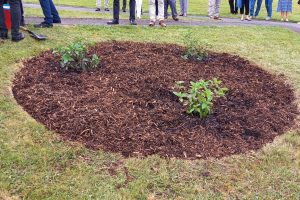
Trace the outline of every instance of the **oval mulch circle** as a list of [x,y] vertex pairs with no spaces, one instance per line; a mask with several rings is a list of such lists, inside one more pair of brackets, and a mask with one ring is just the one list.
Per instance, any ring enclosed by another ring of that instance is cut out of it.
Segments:
[[[221,157],[233,154],[242,153],[261,148],[265,143],[272,142],[275,136],[283,133],[293,126],[297,111],[293,90],[285,83],[284,79],[268,73],[252,63],[237,56],[221,53],[210,53],[209,59],[205,62],[184,61],[181,57],[183,48],[177,45],[123,42],[106,42],[98,44],[90,49],[90,53],[95,53],[102,58],[101,68],[96,71],[80,73],[62,73],[59,69],[59,59],[49,51],[29,60],[24,63],[24,67],[16,76],[14,81],[13,92],[16,99],[33,118],[46,125],[49,129],[57,132],[67,139],[84,143],[88,148],[97,149],[113,152],[118,152],[125,156],[145,156],[155,154],[165,157],[187,158],[191,159],[213,157]],[[183,107],[172,93],[175,81],[196,81],[202,79],[211,79],[217,76],[229,90],[225,98],[216,99],[214,113],[204,120],[186,115]]]

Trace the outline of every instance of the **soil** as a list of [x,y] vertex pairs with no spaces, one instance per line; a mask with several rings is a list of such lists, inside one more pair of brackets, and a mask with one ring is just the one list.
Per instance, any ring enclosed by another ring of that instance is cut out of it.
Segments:
[[[221,53],[210,52],[209,57],[205,62],[187,61],[181,58],[183,47],[170,44],[137,43],[129,42],[106,42],[98,44],[90,49],[90,54],[96,54],[103,59],[97,70],[88,72],[61,72],[59,64],[59,58],[48,51],[25,62],[24,66],[16,76],[14,81],[13,92],[17,101],[31,116],[68,140],[81,142],[89,148],[121,153],[124,157],[135,156],[146,156],[156,154],[168,158],[173,157],[191,159],[214,157],[218,158],[229,155],[243,153],[261,148],[265,144],[273,141],[276,136],[282,134],[292,126],[298,113],[295,101],[294,92],[282,76],[276,76],[265,71],[254,64],[238,56]],[[229,90],[225,97],[216,99],[212,114],[205,119],[187,115],[183,106],[172,92],[176,81],[197,81],[201,79],[210,79],[218,77]]]

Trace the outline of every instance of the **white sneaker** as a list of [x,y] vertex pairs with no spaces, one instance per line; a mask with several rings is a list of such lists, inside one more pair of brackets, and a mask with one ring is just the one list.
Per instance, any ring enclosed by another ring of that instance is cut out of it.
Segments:
[[246,19],[247,21],[251,21],[251,19],[247,14]]
[[244,21],[244,15],[241,16],[241,21]]
[[267,21],[271,20],[271,17],[268,16],[264,19]]
[[287,22],[289,22],[289,20],[287,19],[284,20]]

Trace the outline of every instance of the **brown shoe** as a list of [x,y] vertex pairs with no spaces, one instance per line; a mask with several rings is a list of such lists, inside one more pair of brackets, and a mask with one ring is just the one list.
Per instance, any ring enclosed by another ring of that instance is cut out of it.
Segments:
[[153,27],[154,25],[155,27],[155,22],[154,21],[150,21],[149,26]]
[[219,20],[223,20],[218,16],[214,16],[214,18],[212,19]]
[[159,23],[160,26],[162,27],[166,27],[167,26],[164,22],[164,20],[160,20]]

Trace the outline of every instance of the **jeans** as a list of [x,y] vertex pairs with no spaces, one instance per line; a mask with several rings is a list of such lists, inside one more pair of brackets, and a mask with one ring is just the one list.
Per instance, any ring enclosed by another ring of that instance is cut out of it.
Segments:
[[229,0],[230,10],[231,14],[237,14],[238,10],[237,5],[237,0]]
[[[96,6],[97,8],[101,8],[101,0],[96,0]],[[104,0],[104,8],[108,8],[108,3],[109,5],[108,1],[109,0]]]
[[272,6],[273,0],[265,0],[266,9],[267,11],[267,15],[268,17],[272,17]]
[[[12,27],[12,31],[11,33],[13,38],[16,38],[20,36],[19,27],[20,29],[21,15],[21,1],[19,0],[10,0],[10,8]],[[8,31],[8,30],[5,23],[5,17],[4,13],[3,4],[4,0],[0,0],[0,32],[3,33],[7,33]]]
[[168,6],[170,5],[172,16],[174,18],[176,18],[178,14],[177,13],[176,4],[176,0],[164,0],[164,15],[166,19],[168,16]]
[[188,4],[188,0],[180,0],[180,14],[185,15],[187,15]]
[[209,0],[208,11],[208,15],[210,16],[214,16],[218,17],[219,16],[220,8],[221,0]]
[[259,13],[261,8],[262,2],[262,0],[257,0],[257,1],[256,10],[254,14],[254,9],[256,1],[256,0],[250,0],[250,16],[256,16],[254,17],[258,16]]
[[60,22],[61,20],[58,13],[52,0],[39,0],[45,17],[44,20],[45,22],[49,24],[53,24],[53,22]]
[[[149,0],[149,12],[150,20],[154,22],[156,21],[156,9],[155,0]],[[164,0],[158,0],[158,13],[157,18],[159,21],[164,20]]]
[[[119,20],[120,4],[120,0],[114,0],[113,3],[113,16],[114,20],[120,21]],[[135,20],[135,15],[136,9],[135,11],[136,4],[135,0],[131,0],[129,1],[130,11],[130,16],[129,20]]]

